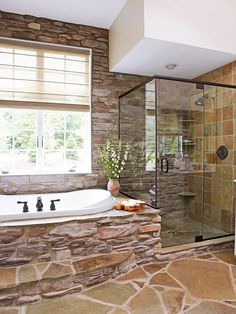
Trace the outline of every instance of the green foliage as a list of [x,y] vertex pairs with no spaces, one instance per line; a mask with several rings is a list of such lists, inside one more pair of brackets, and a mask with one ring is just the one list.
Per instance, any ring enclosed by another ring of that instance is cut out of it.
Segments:
[[[83,138],[79,133],[84,123],[84,115],[80,113],[73,113],[49,111],[44,111],[44,149],[49,151],[62,150],[66,149],[66,159],[77,160],[79,159],[79,149],[83,147]],[[36,162],[36,127],[37,111],[17,109],[11,110],[0,110],[0,151],[8,151],[14,149],[20,153],[22,151],[27,151],[28,162]]]
[[105,145],[102,146],[98,146],[98,148],[100,156],[98,160],[98,162],[99,166],[105,170],[106,176],[110,179],[118,179],[120,175],[123,170],[129,155],[130,147],[129,143],[123,144],[119,140],[117,144],[110,139],[107,139]]

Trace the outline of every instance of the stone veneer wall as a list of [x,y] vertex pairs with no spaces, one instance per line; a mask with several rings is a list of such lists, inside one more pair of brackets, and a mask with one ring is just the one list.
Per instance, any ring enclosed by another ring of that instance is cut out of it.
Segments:
[[1,227],[0,232],[0,307],[37,301],[42,298],[49,298],[74,292],[115,277],[127,271],[136,265],[156,261],[155,255],[160,251],[160,217],[158,211],[150,208],[134,213],[113,210],[107,213],[82,217],[74,221],[36,225],[8,227]]
[[146,78],[139,76],[114,73],[109,72],[108,45],[108,30],[89,26],[79,25],[53,20],[26,15],[13,14],[0,11],[0,37],[5,37],[44,42],[55,44],[69,45],[87,48],[92,48],[92,169],[92,173],[84,175],[77,174],[59,175],[11,176],[0,176],[0,194],[9,191],[20,193],[29,192],[35,193],[40,192],[65,191],[83,188],[100,187],[104,187],[106,183],[105,177],[99,173],[96,161],[97,152],[96,145],[103,143],[105,138],[108,134],[115,139],[117,138],[118,104],[118,96],[124,92],[137,85]]

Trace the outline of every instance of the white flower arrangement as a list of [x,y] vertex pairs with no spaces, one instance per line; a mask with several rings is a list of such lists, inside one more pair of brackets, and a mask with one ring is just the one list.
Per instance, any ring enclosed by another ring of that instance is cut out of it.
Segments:
[[128,143],[124,144],[122,144],[120,140],[119,140],[116,145],[111,139],[107,139],[105,145],[101,146],[98,146],[98,150],[100,155],[98,162],[99,166],[105,170],[106,176],[110,179],[119,179],[121,172],[122,172],[127,161],[130,150],[130,146]]

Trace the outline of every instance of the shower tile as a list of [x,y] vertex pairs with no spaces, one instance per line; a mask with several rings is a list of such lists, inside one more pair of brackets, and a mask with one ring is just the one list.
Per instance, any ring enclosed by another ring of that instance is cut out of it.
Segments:
[[223,92],[222,93],[222,106],[228,106],[233,104],[233,95],[232,91],[228,90]]
[[222,67],[222,76],[226,76],[232,74],[233,68],[233,63],[229,63],[227,64]]
[[228,121],[224,121],[223,124],[223,133],[224,135],[228,135],[233,134],[233,120],[226,120]]
[[216,145],[217,147],[221,145],[223,142],[223,135],[218,135],[218,131],[217,133],[216,140]]
[[228,106],[223,107],[222,111],[223,110],[222,114],[223,120],[231,120],[233,117],[233,106],[232,105]]
[[232,73],[226,76],[222,76],[222,82],[221,80],[222,84],[227,84],[232,85],[233,83],[233,77]]
[[231,166],[227,166],[223,165],[222,168],[222,179],[227,180],[232,180],[233,178],[233,167]]
[[233,74],[233,84],[236,85],[236,69]]
[[216,160],[216,156],[215,153],[206,153],[206,163],[213,164],[215,164]]
[[223,140],[224,144],[229,150],[233,150],[234,146],[234,142],[233,138],[234,139],[233,135],[225,135],[227,136],[223,136]]
[[230,211],[223,209],[222,208],[221,215],[221,229],[226,232],[231,233],[233,230],[232,229],[233,213]]
[[209,191],[211,191],[212,184],[212,180],[209,178],[205,177],[204,180],[204,190]]
[[233,185],[232,180],[223,180],[222,183],[222,188],[221,203],[221,207],[228,210],[233,210]]
[[221,108],[217,108],[216,111],[216,121],[221,121],[222,119],[222,109]]
[[211,192],[205,191],[204,192],[204,202],[210,204],[211,202]]
[[228,153],[228,155],[226,159],[222,160],[222,164],[225,165],[233,165],[234,161],[234,152],[233,150],[229,150]]
[[211,73],[211,82],[213,79],[213,81],[221,79],[222,73],[222,68],[220,68],[213,70]]

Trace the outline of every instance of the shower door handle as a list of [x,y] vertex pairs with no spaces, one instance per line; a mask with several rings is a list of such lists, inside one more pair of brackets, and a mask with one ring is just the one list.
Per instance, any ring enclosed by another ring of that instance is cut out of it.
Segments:
[[[162,157],[164,158],[161,158],[161,172],[166,173],[168,173],[169,169],[169,162],[167,158],[166,157]],[[163,166],[166,165],[165,167]]]

